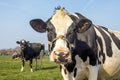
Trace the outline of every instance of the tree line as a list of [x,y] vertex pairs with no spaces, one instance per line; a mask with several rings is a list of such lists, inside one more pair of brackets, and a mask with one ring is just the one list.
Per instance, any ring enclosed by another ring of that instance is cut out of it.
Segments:
[[[15,53],[16,53],[20,54],[20,50],[21,51],[19,46],[18,46],[14,48],[4,49],[0,49],[0,56],[11,55]],[[48,50],[45,50],[46,55],[48,52]]]
[[0,49],[0,56],[9,55],[11,55],[15,53],[16,51],[16,53],[20,53],[20,47],[16,46],[18,47],[16,47],[13,49],[14,48],[4,49]]

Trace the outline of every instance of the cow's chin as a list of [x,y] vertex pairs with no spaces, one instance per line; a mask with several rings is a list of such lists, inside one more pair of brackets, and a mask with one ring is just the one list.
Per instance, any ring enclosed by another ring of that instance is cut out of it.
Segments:
[[71,62],[71,54],[69,53],[67,53],[63,56],[62,57],[57,55],[58,54],[52,53],[50,55],[50,61],[60,64],[65,64]]
[[71,62],[72,60],[61,61],[56,59],[53,61],[58,64],[66,64]]

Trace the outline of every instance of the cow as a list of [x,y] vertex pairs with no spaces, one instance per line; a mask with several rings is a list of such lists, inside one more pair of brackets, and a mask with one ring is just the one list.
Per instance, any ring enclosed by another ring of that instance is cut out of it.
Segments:
[[87,18],[79,13],[75,13],[71,14],[63,7],[60,7],[55,9],[55,12],[46,22],[41,19],[34,19],[30,20],[30,24],[33,29],[38,32],[42,33],[47,32],[48,42],[49,48],[49,52],[50,60],[56,63],[60,64],[60,70],[64,80],[120,80],[120,36],[120,32],[117,32],[109,29],[102,26],[96,25],[93,24],[92,21]]
[[20,53],[14,52],[12,55],[12,59],[17,59],[21,57],[21,54]]
[[33,72],[32,65],[32,60],[35,59],[36,65],[35,69],[37,69],[37,58],[40,57],[40,66],[41,68],[42,61],[42,57],[45,52],[44,51],[44,46],[45,48],[44,44],[40,43],[30,43],[30,42],[23,39],[24,40],[16,41],[16,43],[20,45],[21,51],[21,56],[22,64],[21,73],[24,69],[25,61],[28,61],[29,59],[30,63],[29,63],[31,70],[31,72]]

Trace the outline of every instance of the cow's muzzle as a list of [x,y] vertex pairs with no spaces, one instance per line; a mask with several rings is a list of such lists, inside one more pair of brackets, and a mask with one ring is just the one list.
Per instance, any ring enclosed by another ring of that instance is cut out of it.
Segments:
[[69,51],[63,51],[65,52],[61,51],[54,51],[54,56],[55,56],[54,60],[55,59],[54,61],[57,63],[66,63],[70,61],[71,60],[71,56]]
[[[50,60],[56,62],[56,63],[66,63],[69,62],[71,60],[71,47],[69,41],[66,39],[66,37],[62,35],[60,35],[53,40],[52,42],[49,42],[49,50],[50,50]],[[59,42],[58,44],[57,41],[62,40],[63,42],[61,42],[61,43]],[[57,45],[57,47],[56,46]],[[63,44],[62,43],[63,43]],[[60,44],[60,45],[59,44]],[[62,44],[62,45],[61,44]]]

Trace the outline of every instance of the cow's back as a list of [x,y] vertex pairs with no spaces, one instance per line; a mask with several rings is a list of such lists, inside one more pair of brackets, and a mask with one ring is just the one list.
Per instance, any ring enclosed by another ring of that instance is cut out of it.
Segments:
[[39,55],[42,48],[42,45],[39,43],[31,43],[31,47],[33,52],[33,56],[36,57]]
[[112,30],[109,30],[110,32],[116,35],[119,39],[120,41],[120,32]]

